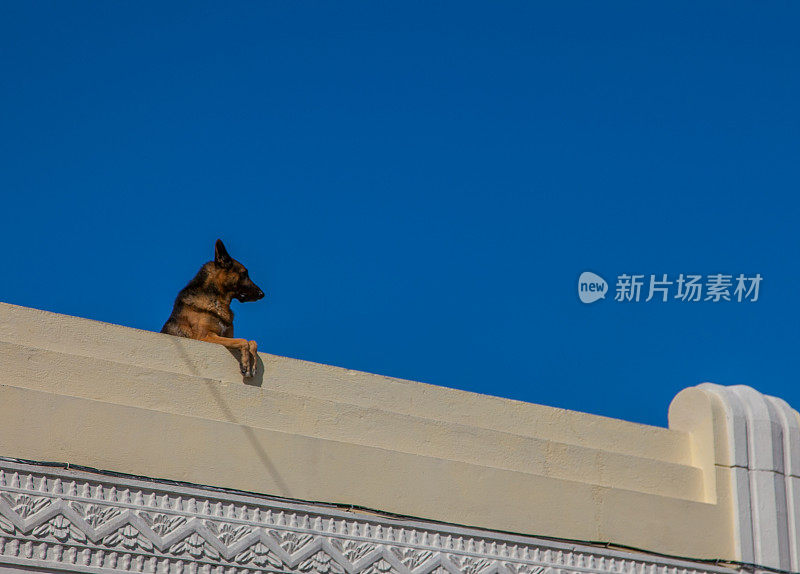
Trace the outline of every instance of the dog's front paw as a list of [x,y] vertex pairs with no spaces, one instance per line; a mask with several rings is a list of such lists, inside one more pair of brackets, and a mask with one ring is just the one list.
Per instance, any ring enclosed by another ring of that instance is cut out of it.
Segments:
[[246,378],[252,378],[255,374],[257,363],[257,357],[244,349],[242,352],[242,359],[240,364],[240,368],[242,375]]
[[257,342],[252,340],[248,342],[248,349],[250,357],[248,373],[244,375],[247,377],[251,377],[255,376],[256,371],[258,362],[257,347]]
[[241,374],[245,377],[251,377],[252,366],[254,363],[254,357],[250,354],[248,349],[246,347],[241,350],[240,367]]

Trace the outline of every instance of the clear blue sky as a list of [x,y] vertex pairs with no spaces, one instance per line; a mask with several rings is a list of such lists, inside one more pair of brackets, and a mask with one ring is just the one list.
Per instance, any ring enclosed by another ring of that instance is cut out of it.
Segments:
[[[3,259],[1,301],[158,331],[169,314],[174,296],[211,255],[218,236],[268,295],[260,303],[235,304],[237,334],[256,339],[266,352],[664,426],[668,404],[679,389],[707,380],[725,384],[748,384],[800,407],[798,219],[800,215],[800,4],[793,2],[518,2],[244,2],[238,3],[4,2],[0,14],[0,161]],[[610,297],[586,306],[577,297],[577,276],[588,269],[614,282],[618,274],[760,274],[764,277],[756,303],[617,303]]]

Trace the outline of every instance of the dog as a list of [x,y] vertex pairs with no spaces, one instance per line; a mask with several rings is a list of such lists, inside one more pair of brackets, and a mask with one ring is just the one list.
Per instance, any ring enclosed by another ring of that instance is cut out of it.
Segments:
[[204,264],[196,275],[178,294],[175,300],[172,313],[162,328],[161,333],[221,344],[227,348],[240,350],[240,371],[246,377],[254,377],[257,361],[257,342],[244,339],[234,338],[233,325],[234,314],[230,307],[233,297],[242,302],[256,301],[264,297],[264,292],[249,278],[248,271],[241,263],[230,257],[222,241],[218,239],[215,245],[214,260]]

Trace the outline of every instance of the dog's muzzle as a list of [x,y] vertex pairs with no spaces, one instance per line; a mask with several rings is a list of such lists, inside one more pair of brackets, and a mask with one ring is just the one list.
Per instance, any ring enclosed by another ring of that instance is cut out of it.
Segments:
[[249,302],[256,301],[262,299],[265,295],[261,288],[254,291],[246,292],[239,293],[235,298],[241,302]]

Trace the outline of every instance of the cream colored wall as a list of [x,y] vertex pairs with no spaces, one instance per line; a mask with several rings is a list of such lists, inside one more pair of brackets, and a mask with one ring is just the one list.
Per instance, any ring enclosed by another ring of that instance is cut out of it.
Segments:
[[[428,519],[535,535],[611,542],[688,557],[736,559],[729,483],[715,471],[706,442],[693,439],[694,423],[669,430],[263,354],[255,382],[244,384],[232,354],[218,346],[0,303],[0,456],[68,462],[128,473],[322,501],[359,505]],[[673,415],[686,418],[711,416],[689,401]]]

